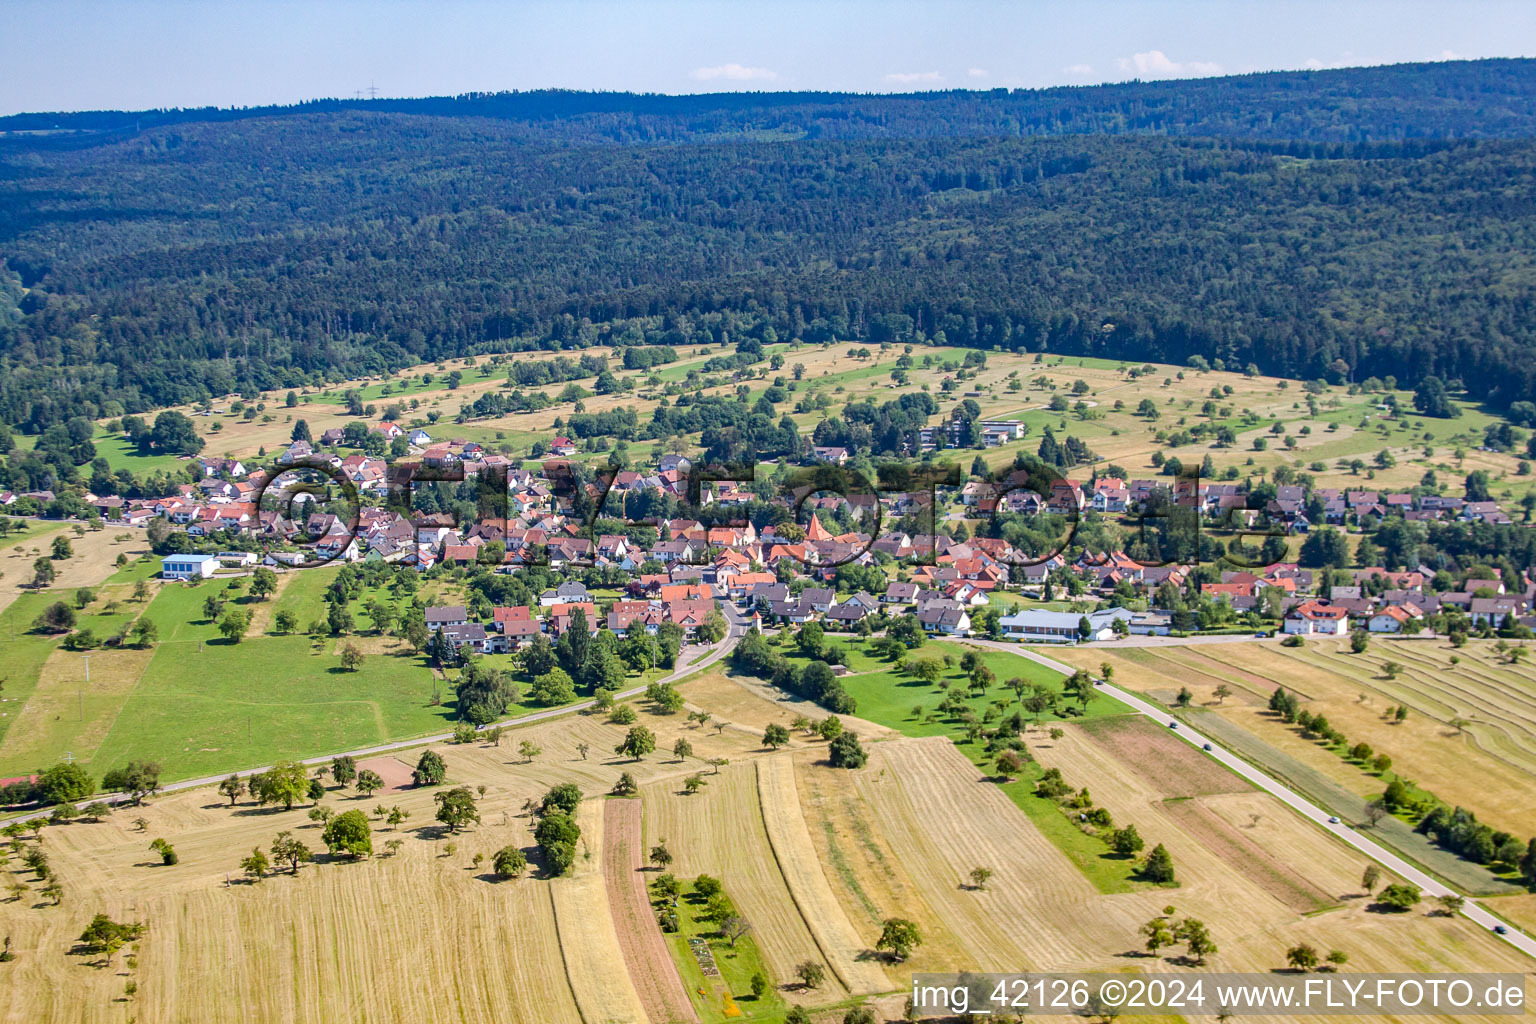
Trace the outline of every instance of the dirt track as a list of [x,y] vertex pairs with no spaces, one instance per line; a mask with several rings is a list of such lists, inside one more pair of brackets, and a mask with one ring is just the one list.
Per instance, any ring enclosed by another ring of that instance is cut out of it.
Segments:
[[638,799],[610,799],[605,802],[603,827],[605,840],[602,856],[609,904],[623,957],[635,989],[650,1021],[699,1021],[652,912],[643,871],[642,804]]

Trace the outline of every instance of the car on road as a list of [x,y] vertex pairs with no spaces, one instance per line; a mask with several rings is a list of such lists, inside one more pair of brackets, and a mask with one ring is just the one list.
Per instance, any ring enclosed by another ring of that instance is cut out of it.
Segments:
[[1170,729],[1177,729],[1179,724],[1175,721],[1171,721],[1168,723]]
[[1203,744],[1202,750],[1209,751],[1213,750],[1213,745],[1207,742],[1208,743]]
[[1256,638],[1268,638],[1268,632],[1260,630],[1262,631],[1257,631],[1252,635]]
[[1494,929],[1495,933],[1501,935],[1507,935],[1508,931],[1507,927],[1501,924],[1495,926]]
[[1328,820],[1330,824],[1340,824],[1340,818],[1336,816],[1330,816]]

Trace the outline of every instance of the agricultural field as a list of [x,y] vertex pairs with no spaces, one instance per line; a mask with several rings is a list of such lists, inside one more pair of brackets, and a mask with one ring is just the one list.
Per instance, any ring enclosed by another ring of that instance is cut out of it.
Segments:
[[[1171,705],[1181,686],[1194,693],[1193,705],[1242,727],[1288,755],[1323,772],[1341,786],[1363,797],[1378,796],[1386,782],[1380,774],[1339,756],[1267,712],[1268,695],[1279,685],[1296,694],[1313,714],[1321,713],[1353,743],[1362,742],[1392,757],[1392,769],[1448,803],[1468,807],[1485,820],[1521,834],[1536,833],[1536,812],[1527,796],[1536,780],[1536,670],[1526,663],[1511,663],[1492,641],[1472,640],[1458,650],[1442,639],[1372,639],[1366,652],[1351,654],[1349,640],[1310,640],[1303,648],[1283,648],[1277,642],[1066,650],[1059,659],[1097,671],[1101,661],[1115,666],[1115,681]],[[1400,723],[1387,710],[1402,704],[1410,711]],[[1223,701],[1213,694],[1220,684],[1232,691]],[[1390,679],[1385,669],[1389,661],[1396,666]]]
[[[640,723],[656,733],[656,752],[636,760],[611,754],[625,728],[584,713],[523,726],[499,741],[443,746],[448,782],[475,792],[480,821],[455,836],[434,822],[434,789],[409,784],[415,749],[364,762],[387,782],[371,799],[333,787],[319,802],[336,811],[362,809],[373,818],[373,856],[355,864],[321,854],[315,864],[248,882],[239,861],[285,828],[317,850],[320,830],[301,806],[289,812],[229,801],[207,787],[167,796],[104,817],[43,829],[40,840],[63,890],[55,906],[15,858],[0,873],[33,888],[0,906],[0,930],[13,937],[15,983],[0,990],[0,1019],[177,1019],[194,998],[205,1019],[500,1021],[778,1021],[792,1004],[829,1008],[867,997],[894,1014],[912,971],[977,969],[1194,970],[1167,950],[1158,961],[1137,955],[1139,924],[1169,906],[1208,923],[1221,947],[1210,963],[1220,970],[1271,970],[1296,941],[1348,952],[1351,969],[1524,969],[1515,955],[1460,919],[1375,913],[1358,887],[1365,860],[1283,808],[1133,716],[1105,713],[1049,721],[1024,734],[1032,758],[1092,791],[1096,804],[1170,850],[1178,871],[1176,888],[1136,882],[1108,892],[1041,823],[1044,812],[1076,831],[1055,805],[1029,813],[966,749],[940,734],[901,736],[903,721],[867,727],[868,765],[852,772],[827,766],[823,741],[798,733],[778,752],[761,746],[761,728],[798,713],[743,680],[709,670],[679,685],[690,708],[710,712],[710,725],[641,708]],[[570,874],[547,878],[532,840],[528,808],[554,783],[579,786],[582,836]],[[83,923],[96,912],[149,925],[142,938],[107,966],[70,950]],[[660,844],[672,855],[664,869],[685,883],[678,934],[662,933],[650,905],[651,849]],[[701,872],[714,876],[751,929],[731,946],[686,888]],[[872,952],[886,917],[912,919],[923,942],[900,964]],[[483,860],[507,844],[524,849],[532,864],[525,877],[497,881]],[[821,965],[826,977],[816,989],[800,986],[794,972],[806,960]],[[173,844],[180,862],[166,867],[147,848],[154,838]],[[638,797],[606,797],[624,771],[636,777]],[[392,827],[373,811],[395,805],[410,816]],[[761,969],[772,985],[760,998],[750,993],[750,976]],[[702,943],[719,973],[705,974],[694,949]],[[976,866],[993,872],[980,888],[969,879]],[[686,758],[670,752],[680,737],[693,746]],[[698,772],[704,784],[691,794],[682,781]]]

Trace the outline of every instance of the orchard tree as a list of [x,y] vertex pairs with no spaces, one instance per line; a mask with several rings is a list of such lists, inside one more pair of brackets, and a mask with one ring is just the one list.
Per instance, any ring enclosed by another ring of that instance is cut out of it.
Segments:
[[435,799],[438,805],[436,819],[448,827],[451,832],[456,833],[469,824],[481,822],[471,791],[466,787],[461,786],[435,794]]
[[522,850],[515,846],[508,845],[497,851],[492,857],[492,866],[495,874],[499,879],[514,878],[520,876],[527,867],[526,857]]
[[920,945],[922,940],[917,925],[910,920],[892,917],[884,920],[881,933],[875,945],[877,950],[888,952],[896,962],[904,961],[913,949]]
[[369,798],[373,792],[383,789],[385,785],[384,781],[378,773],[369,769],[363,769],[358,772],[355,780],[356,788],[364,799]]
[[372,854],[371,828],[366,815],[360,810],[354,809],[335,816],[326,825],[321,839],[333,855],[341,854],[353,858],[360,858]]
[[230,806],[233,807],[238,799],[245,792],[245,784],[238,775],[232,774],[218,784],[218,792],[230,800]]
[[271,852],[275,861],[288,863],[291,874],[297,874],[300,866],[313,860],[313,852],[289,831],[284,830],[278,833],[271,847]]
[[414,783],[418,786],[434,786],[439,785],[446,779],[446,766],[441,755],[434,750],[428,749],[422,753],[412,774]]
[[624,740],[615,747],[615,753],[627,756],[634,760],[639,760],[656,749],[656,739],[654,734],[646,727],[642,725],[634,725],[629,730]]

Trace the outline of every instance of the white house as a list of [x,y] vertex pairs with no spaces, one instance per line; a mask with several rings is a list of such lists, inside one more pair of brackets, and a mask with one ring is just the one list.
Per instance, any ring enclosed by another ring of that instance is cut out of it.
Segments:
[[1301,603],[1290,610],[1284,620],[1284,633],[1296,635],[1345,635],[1348,631],[1348,612],[1346,608],[1332,606],[1322,601],[1312,600]]
[[212,577],[220,564],[218,556],[206,554],[182,554],[165,556],[162,561],[161,577],[167,579],[200,579]]
[[411,445],[419,447],[424,447],[432,443],[432,437],[423,429],[418,428],[410,431],[407,436],[408,441]]

